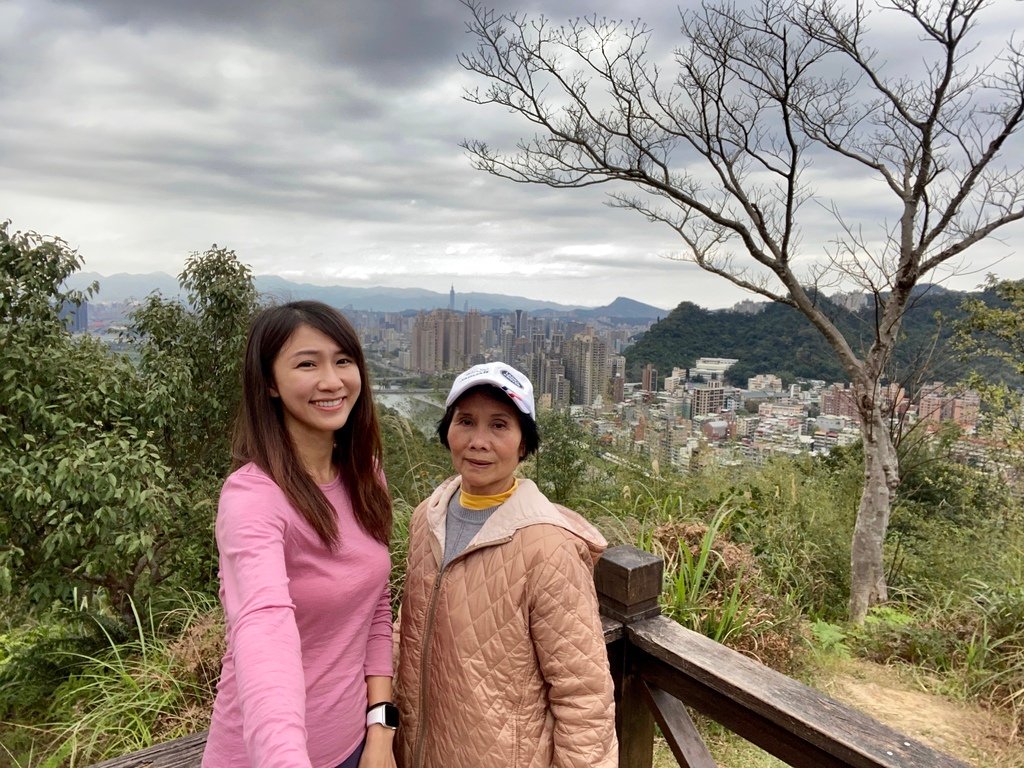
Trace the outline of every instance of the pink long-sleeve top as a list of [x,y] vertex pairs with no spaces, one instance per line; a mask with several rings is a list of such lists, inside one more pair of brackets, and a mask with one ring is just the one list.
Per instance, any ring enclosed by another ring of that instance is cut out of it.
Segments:
[[392,676],[392,634],[388,584],[391,560],[386,546],[372,538],[356,521],[349,495],[340,479],[321,487],[337,513],[341,546],[329,551],[268,475],[251,463],[230,474],[222,489],[216,523],[220,570],[220,597],[225,613],[227,646],[202,765],[206,768],[334,768],[356,748],[365,735],[366,676]]

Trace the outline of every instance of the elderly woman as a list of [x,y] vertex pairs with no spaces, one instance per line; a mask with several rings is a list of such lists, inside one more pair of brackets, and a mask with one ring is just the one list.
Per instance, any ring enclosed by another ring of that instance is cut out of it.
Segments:
[[598,531],[576,513],[549,501],[533,482],[515,477],[516,466],[540,445],[532,386],[526,376],[502,362],[473,366],[454,380],[438,430],[440,441],[449,450],[457,475],[444,482],[415,510],[410,527],[408,565],[401,612],[400,655],[396,680],[396,696],[402,723],[395,743],[400,768],[558,767],[611,768],[617,764],[613,692],[592,576],[593,565],[607,544]]

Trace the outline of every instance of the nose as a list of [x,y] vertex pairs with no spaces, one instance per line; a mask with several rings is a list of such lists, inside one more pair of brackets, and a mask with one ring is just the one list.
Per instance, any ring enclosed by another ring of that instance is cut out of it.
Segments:
[[487,436],[487,431],[482,428],[478,427],[473,429],[470,435],[470,439],[468,444],[471,449],[480,450],[485,450],[488,446]]
[[339,389],[342,385],[344,381],[338,371],[332,366],[328,366],[320,377],[318,383],[318,388],[325,390],[332,390]]

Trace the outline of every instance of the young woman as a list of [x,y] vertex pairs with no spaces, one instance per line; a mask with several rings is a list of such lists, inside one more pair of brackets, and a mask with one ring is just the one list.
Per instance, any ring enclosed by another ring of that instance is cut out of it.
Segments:
[[243,396],[233,443],[234,470],[222,488],[216,522],[220,570],[220,597],[225,613],[227,645],[203,762],[204,768],[386,768],[393,765],[392,744],[397,715],[391,702],[392,632],[389,599],[391,504],[381,469],[381,441],[362,351],[355,330],[339,312],[318,302],[299,301],[267,309],[257,316],[249,332],[243,371]]
[[592,575],[593,565],[607,544],[599,532],[576,513],[550,502],[531,481],[514,477],[517,465],[539,445],[532,385],[522,373],[502,363],[475,366],[455,379],[437,432],[457,472],[415,510],[410,526],[408,566],[401,613],[401,632],[396,695],[402,719],[396,752],[401,768],[549,768],[614,768],[617,764],[613,691]]

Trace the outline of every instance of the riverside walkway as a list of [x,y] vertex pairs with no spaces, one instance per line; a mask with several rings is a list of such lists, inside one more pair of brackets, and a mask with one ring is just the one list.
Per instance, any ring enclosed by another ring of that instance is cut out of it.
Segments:
[[[606,642],[616,690],[616,726],[620,744],[619,768],[652,768],[655,725],[659,727],[681,768],[717,768],[691,719],[688,708],[709,717],[795,768],[969,768],[964,762],[930,748],[821,693],[659,615],[658,600],[662,584],[663,560],[630,545],[610,548],[599,562],[594,575],[602,610]],[[93,768],[199,768],[206,733],[201,732],[101,763]]]

